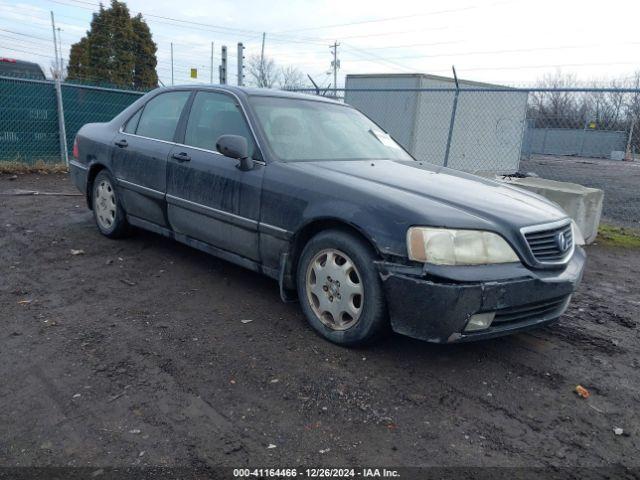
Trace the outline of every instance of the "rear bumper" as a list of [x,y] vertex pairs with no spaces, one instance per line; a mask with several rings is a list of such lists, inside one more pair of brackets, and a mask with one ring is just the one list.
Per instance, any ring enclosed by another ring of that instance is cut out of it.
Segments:
[[[392,329],[401,334],[435,343],[450,343],[485,339],[541,326],[557,320],[567,308],[571,296],[581,281],[586,258],[582,248],[577,248],[572,258],[563,270],[530,270],[520,264],[467,267],[428,267],[426,272],[399,265],[384,263],[378,265],[384,287]],[[496,312],[496,317],[488,329],[476,332],[463,332],[471,315],[483,312]]]
[[87,186],[88,168],[85,166],[74,160],[69,161],[69,169],[71,180],[78,190],[84,194],[88,193],[87,192]]

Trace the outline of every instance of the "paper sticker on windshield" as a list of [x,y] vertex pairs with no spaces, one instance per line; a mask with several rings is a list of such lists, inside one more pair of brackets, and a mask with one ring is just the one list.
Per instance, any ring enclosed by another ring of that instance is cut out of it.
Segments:
[[400,150],[401,149],[390,136],[386,133],[382,131],[378,130],[373,130],[373,129],[369,131],[384,145],[388,147]]

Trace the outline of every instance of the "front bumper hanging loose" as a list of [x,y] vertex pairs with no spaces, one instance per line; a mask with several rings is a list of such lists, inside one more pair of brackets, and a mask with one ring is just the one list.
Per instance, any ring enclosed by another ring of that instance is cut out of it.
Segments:
[[[419,339],[437,343],[450,343],[485,339],[541,326],[557,320],[567,308],[571,296],[581,281],[586,258],[584,251],[578,247],[569,262],[559,270],[532,270],[519,263],[498,265],[461,267],[435,267],[422,270],[409,268],[403,265],[381,262],[377,264],[383,284],[392,328],[395,332]],[[464,330],[473,314],[495,312],[493,323],[486,329],[472,332]]]

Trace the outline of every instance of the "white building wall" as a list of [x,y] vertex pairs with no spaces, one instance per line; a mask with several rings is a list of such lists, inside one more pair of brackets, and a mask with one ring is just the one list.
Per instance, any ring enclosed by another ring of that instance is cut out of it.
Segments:
[[345,103],[349,104],[357,108],[388,132],[398,142],[409,151],[412,145],[417,104],[416,100],[417,92],[364,92],[352,91],[348,89],[388,89],[392,88],[403,89],[417,89],[420,85],[419,75],[381,75],[360,77],[348,75],[346,81]]
[[[526,115],[527,93],[515,92],[505,88],[503,92],[460,92],[449,157],[448,167],[473,172],[513,173],[518,170]],[[418,159],[439,165],[443,165],[455,92],[443,91],[423,92],[347,92],[345,101],[363,111],[383,127]],[[386,75],[347,76],[347,88],[454,88],[453,80],[442,77],[399,74],[401,75]],[[497,86],[460,81],[461,88],[501,88]]]

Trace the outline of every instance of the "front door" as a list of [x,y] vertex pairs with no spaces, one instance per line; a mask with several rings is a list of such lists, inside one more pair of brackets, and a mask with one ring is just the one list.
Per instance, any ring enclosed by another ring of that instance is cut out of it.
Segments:
[[216,152],[216,139],[225,134],[241,135],[248,139],[250,154],[256,157],[257,151],[254,139],[242,110],[236,98],[230,94],[200,90],[195,95],[185,127],[183,140],[173,148],[167,166],[167,212],[170,225],[175,232],[202,241],[229,252],[254,260],[259,262],[258,231],[262,179],[265,167],[260,161],[250,172],[237,169],[238,161]]
[[124,207],[127,214],[166,227],[164,211],[168,159],[174,144],[174,138],[181,114],[191,92],[187,91],[174,91],[161,94],[154,97],[128,120],[122,131],[114,138],[113,155],[113,171],[120,190]]

